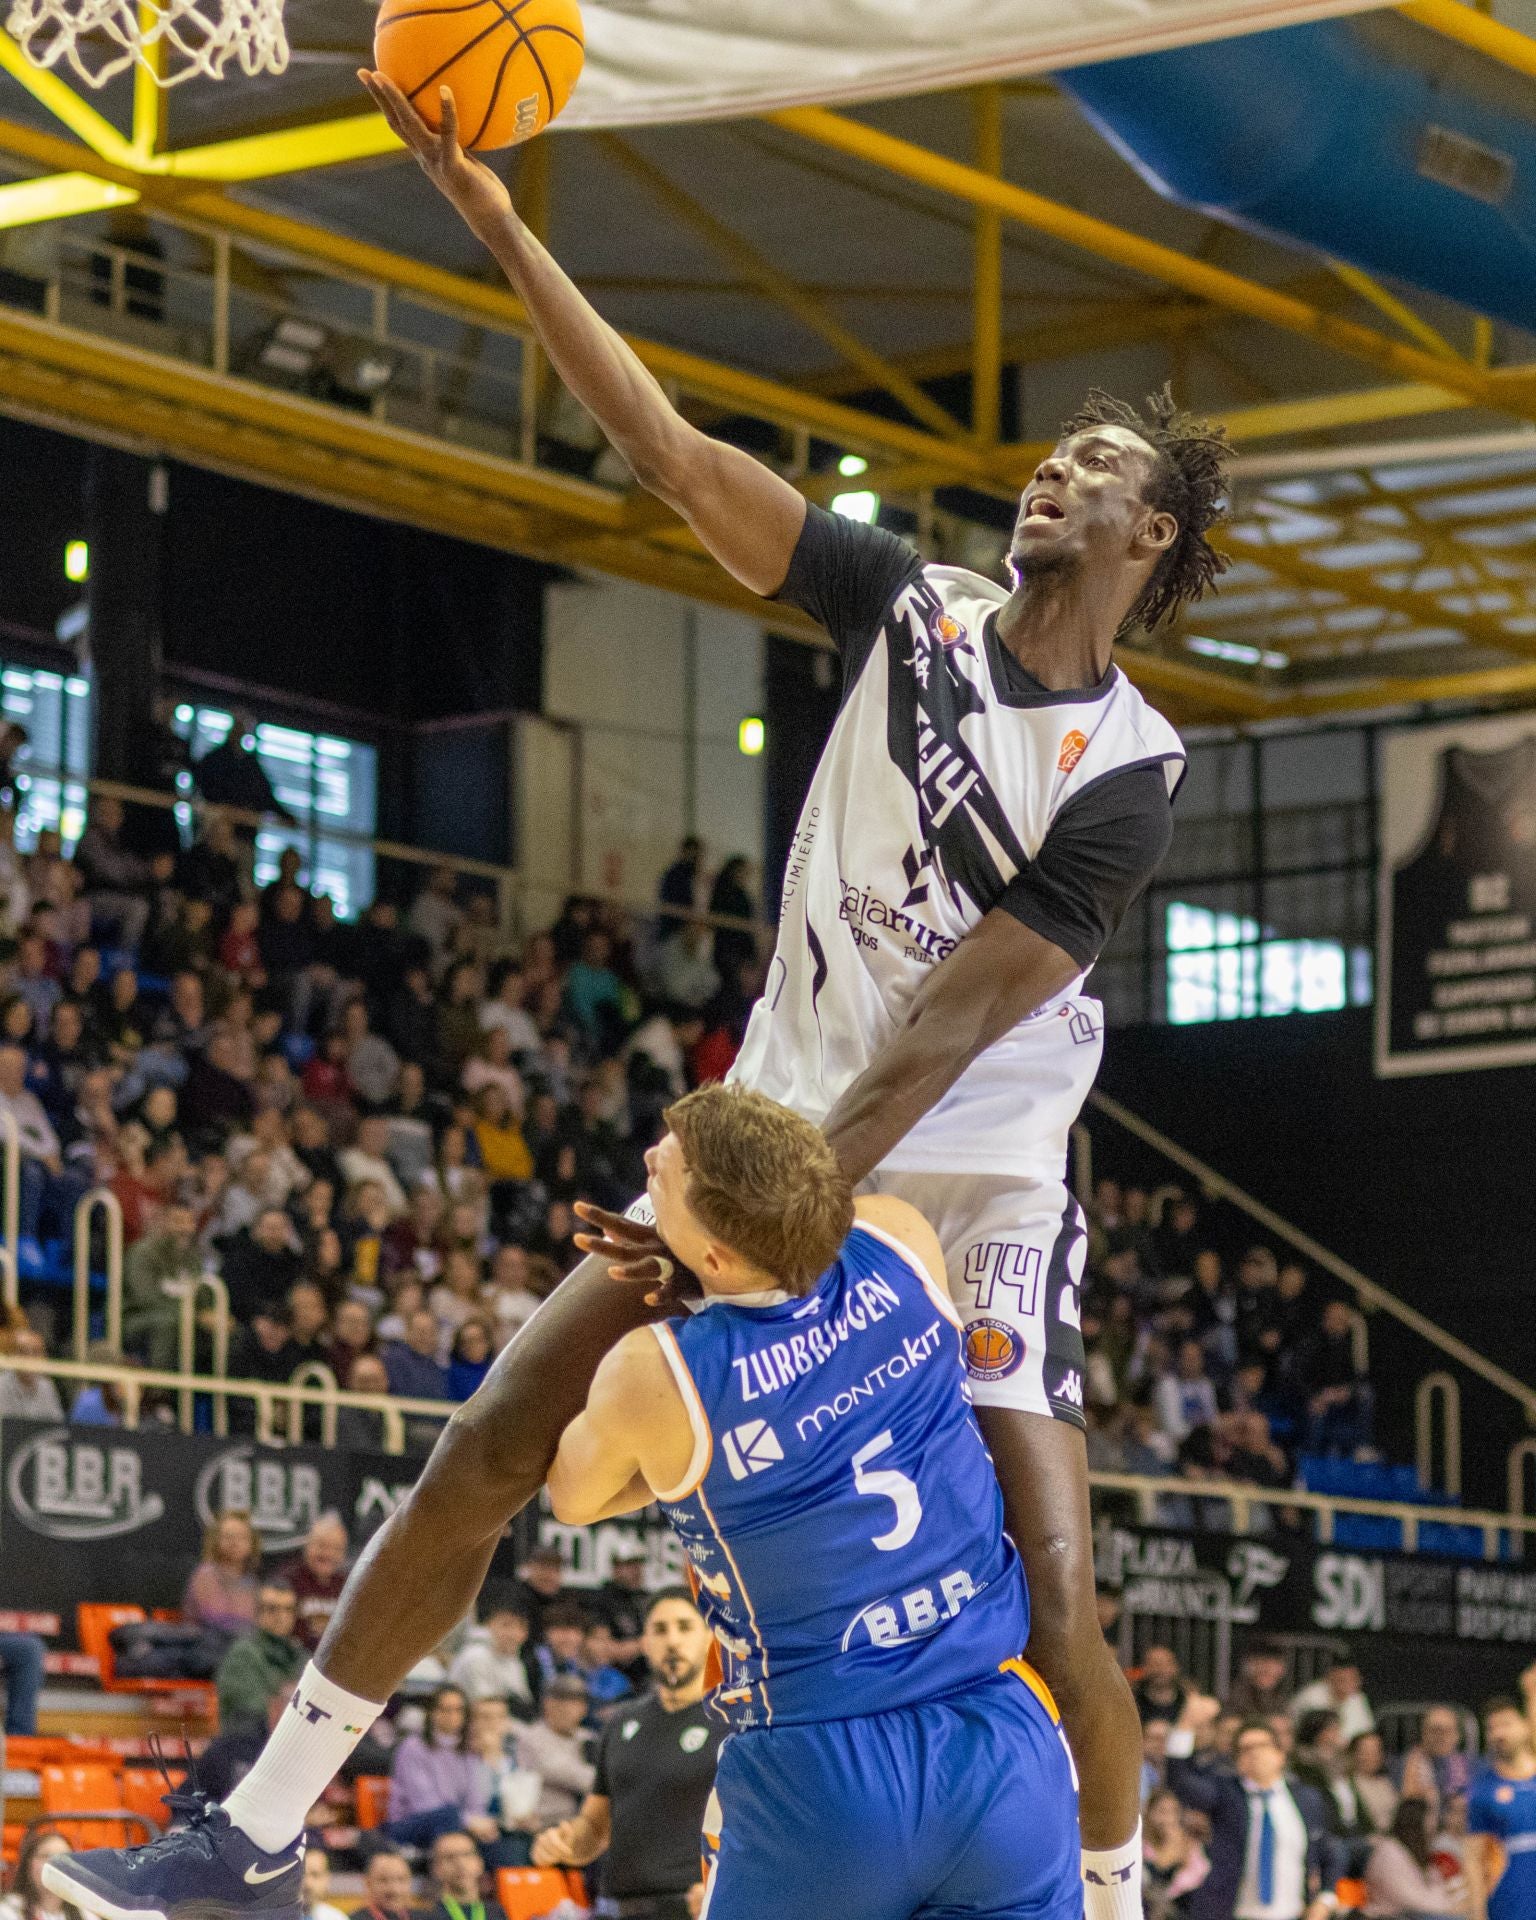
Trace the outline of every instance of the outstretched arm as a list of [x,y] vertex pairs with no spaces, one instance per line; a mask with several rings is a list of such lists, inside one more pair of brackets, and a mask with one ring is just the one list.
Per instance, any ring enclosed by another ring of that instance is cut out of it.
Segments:
[[676,1488],[686,1477],[694,1445],[692,1426],[680,1392],[651,1329],[642,1327],[621,1340],[598,1367],[584,1410],[566,1427],[546,1482],[553,1511],[564,1524],[583,1525],[646,1507],[656,1496],[655,1489]]
[[518,217],[506,187],[489,167],[459,147],[455,106],[449,89],[442,88],[442,131],[431,130],[396,86],[382,74],[363,70],[359,76],[395,131],[431,179],[498,261],[525,307],[541,346],[572,396],[591,414],[642,485],[683,516],[712,555],[746,587],[770,596],[784,583],[805,516],[805,500],[789,484],[748,454],[702,434],[679,416],[660,386],[619,334],[603,320]]

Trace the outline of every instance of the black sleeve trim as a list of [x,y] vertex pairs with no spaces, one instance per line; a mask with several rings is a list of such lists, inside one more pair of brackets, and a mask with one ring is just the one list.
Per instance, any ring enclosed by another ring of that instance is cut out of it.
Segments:
[[1172,813],[1164,767],[1166,756],[1116,769],[1082,788],[1057,815],[1035,860],[1014,876],[996,905],[1062,949],[1084,969],[1090,967],[1167,854],[1172,835]]
[[784,582],[773,597],[802,609],[826,629],[843,659],[846,683],[863,667],[896,595],[922,573],[922,559],[911,546],[888,531],[830,513],[811,503]]

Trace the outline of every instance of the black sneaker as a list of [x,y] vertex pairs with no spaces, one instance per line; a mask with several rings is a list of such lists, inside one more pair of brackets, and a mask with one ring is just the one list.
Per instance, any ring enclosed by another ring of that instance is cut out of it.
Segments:
[[224,1810],[202,1793],[182,1791],[165,1796],[173,1814],[188,1816],[185,1823],[146,1845],[124,1849],[97,1849],[56,1857],[43,1866],[44,1885],[70,1905],[104,1920],[234,1920],[234,1916],[254,1916],[258,1920],[300,1920],[304,1847],[302,1837],[280,1853],[266,1853],[233,1824]]

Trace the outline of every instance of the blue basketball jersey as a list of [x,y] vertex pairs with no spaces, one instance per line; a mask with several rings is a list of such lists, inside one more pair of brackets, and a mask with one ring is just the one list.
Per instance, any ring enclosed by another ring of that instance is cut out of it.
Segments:
[[697,1314],[654,1328],[694,1421],[695,1447],[688,1479],[659,1498],[693,1565],[701,1607],[721,1649],[724,1676],[713,1703],[735,1729],[842,1719],[929,1701],[983,1679],[1022,1651],[1029,1630],[1023,1566],[1004,1530],[1001,1494],[969,1400],[958,1321],[948,1300],[894,1241],[861,1221],[811,1293],[761,1307],[713,1301]]

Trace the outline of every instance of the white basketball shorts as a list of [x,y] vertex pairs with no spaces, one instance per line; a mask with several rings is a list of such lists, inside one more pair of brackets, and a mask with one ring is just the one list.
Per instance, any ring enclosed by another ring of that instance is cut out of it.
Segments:
[[951,1294],[964,1327],[966,1365],[974,1403],[1051,1416],[1084,1428],[1084,1349],[1081,1328],[1081,1285],[1087,1249],[1086,1229],[1079,1206],[1063,1182],[1029,1180],[1019,1176],[877,1171],[858,1190],[896,1196],[915,1206],[936,1229],[945,1257]]

